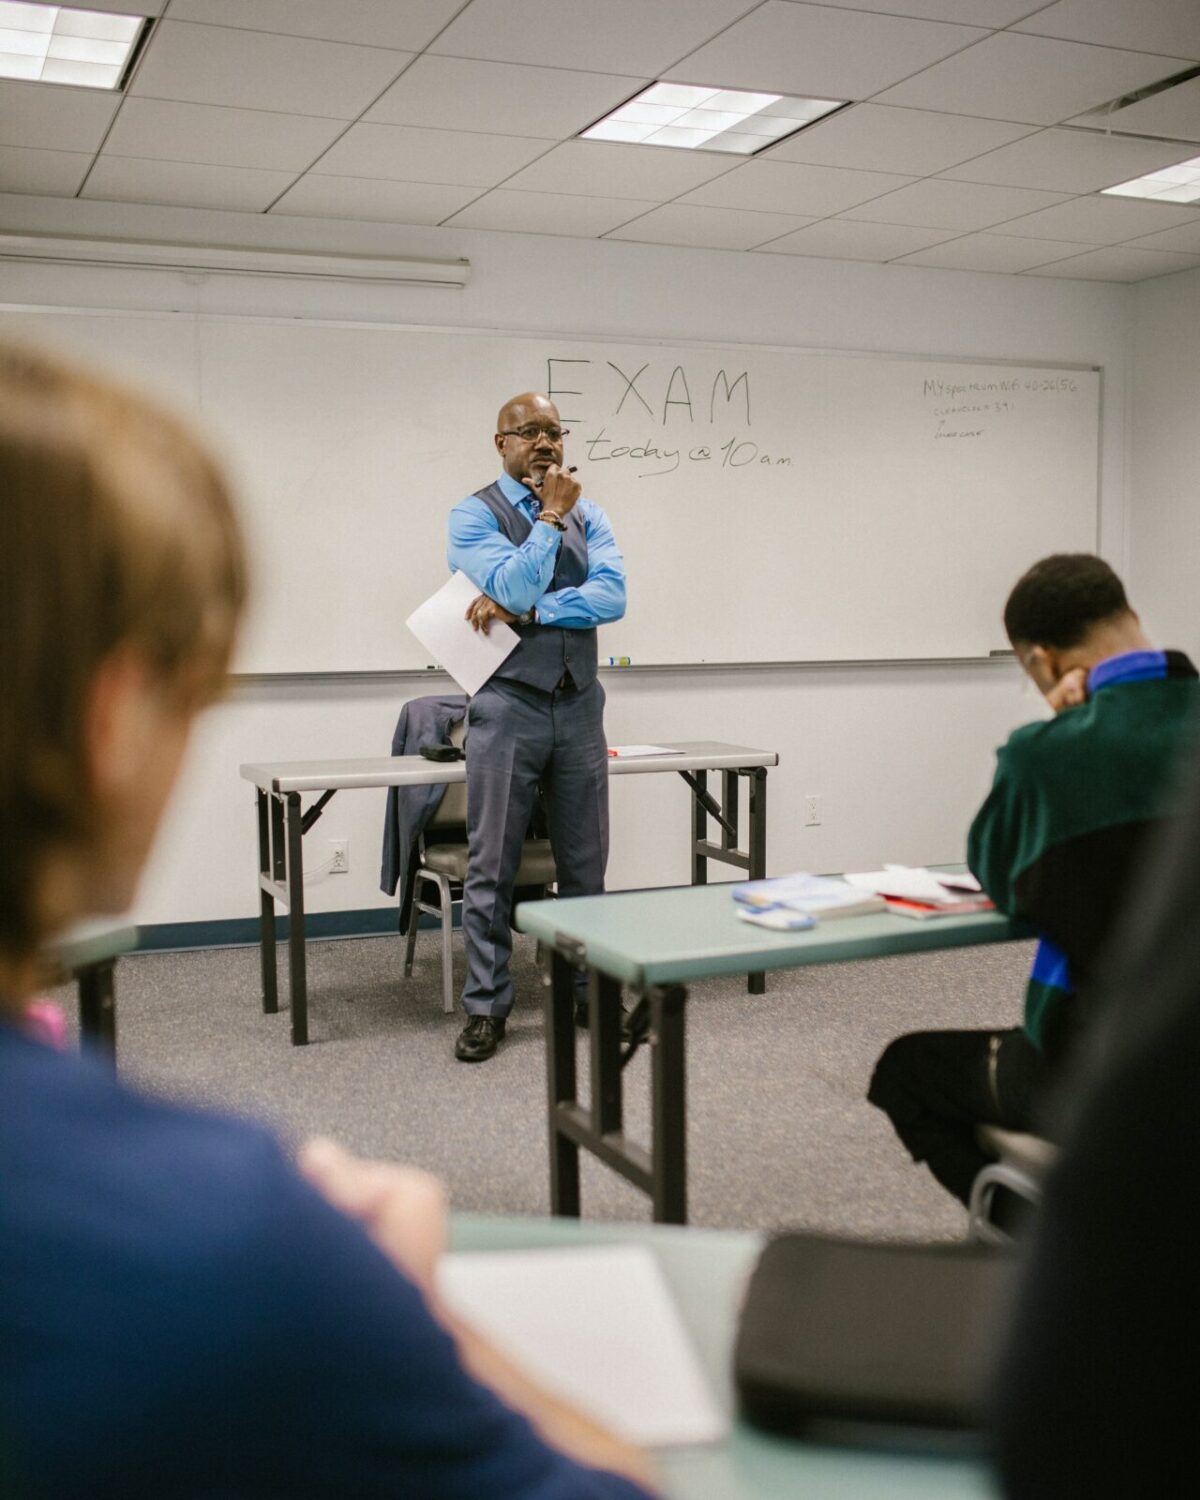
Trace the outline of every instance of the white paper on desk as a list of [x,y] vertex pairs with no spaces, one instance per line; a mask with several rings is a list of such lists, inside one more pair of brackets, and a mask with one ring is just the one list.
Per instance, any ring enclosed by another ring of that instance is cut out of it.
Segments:
[[620,758],[681,756],[685,753],[681,750],[649,744],[634,744],[608,747],[610,755]]
[[406,623],[411,632],[469,696],[478,691],[516,647],[520,637],[502,621],[494,620],[487,634],[475,630],[465,619],[466,609],[481,592],[464,573],[455,571],[444,585],[409,616]]
[[858,888],[904,900],[946,905],[974,900],[979,894],[978,882],[973,882],[973,877],[947,876],[946,881],[964,882],[964,888],[951,888],[936,873],[925,868],[890,864],[880,871],[848,874],[843,878]]
[[449,1307],[494,1342],[542,1386],[568,1400],[631,1443],[663,1447],[718,1442],[726,1435],[730,1423],[716,1402],[654,1253],[644,1245],[604,1245],[448,1254],[442,1258],[438,1273],[439,1290]]

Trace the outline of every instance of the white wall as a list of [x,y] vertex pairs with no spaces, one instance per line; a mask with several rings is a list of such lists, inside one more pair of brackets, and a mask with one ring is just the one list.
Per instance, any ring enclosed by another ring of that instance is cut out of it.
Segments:
[[[5,227],[152,239],[174,237],[299,248],[470,257],[473,277],[465,292],[183,277],[175,273],[9,265],[0,295],[5,302],[118,307],[179,307],[595,334],[748,342],[1102,365],[1104,371],[1100,545],[1117,567],[1126,565],[1126,400],[1130,290],[1125,286],[601,242],[145,209],[11,197],[0,199]],[[769,782],[769,855],[771,872],[868,866],[886,858],[927,861],[960,857],[967,820],[988,785],[992,750],[1013,725],[1040,712],[1013,665],[982,663],[617,673],[608,675],[610,740],[717,738],[778,749],[782,763]],[[353,683],[246,685],[212,715],[199,736],[136,914],[145,923],[251,916],[256,908],[252,791],[236,777],[239,761],[385,753],[401,699],[431,688],[425,678],[365,686]],[[686,880],[687,798],[671,777],[622,778],[613,788],[613,886]],[[309,909],[353,909],[383,902],[376,888],[383,793],[339,793],[312,834],[311,862],[320,861],[327,838],[350,838],[351,874],[314,881]],[[822,796],[823,825],[802,827],[802,797]],[[487,434],[464,433],[486,455]],[[699,600],[696,608],[730,608],[728,601]]]
[[1189,271],[1134,286],[1134,351],[1132,363],[1131,488],[1137,499],[1130,535],[1130,594],[1157,643],[1179,647],[1200,661],[1200,373],[1200,271]]

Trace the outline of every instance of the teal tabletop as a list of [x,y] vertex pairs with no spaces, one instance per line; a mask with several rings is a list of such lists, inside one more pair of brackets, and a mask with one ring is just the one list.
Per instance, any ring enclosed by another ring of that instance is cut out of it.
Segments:
[[47,952],[63,969],[74,971],[115,958],[134,949],[138,940],[138,928],[127,921],[103,919],[91,919],[76,924],[47,943]]
[[[884,1449],[787,1440],[761,1432],[734,1418],[730,1438],[716,1446],[662,1451],[655,1456],[667,1495],[674,1500],[997,1500],[997,1490],[979,1458],[912,1447]],[[497,1250],[619,1242],[649,1245],[658,1257],[699,1357],[720,1400],[730,1412],[736,1410],[730,1368],[739,1299],[762,1242],[757,1234],[644,1225],[608,1225],[566,1220],[501,1218],[456,1214],[451,1221],[451,1247],[456,1250]]]
[[553,948],[562,938],[581,946],[580,959],[625,983],[639,987],[712,977],[999,942],[1031,935],[1025,925],[992,911],[920,921],[887,913],[824,920],[804,932],[774,932],[740,920],[727,883],[618,893],[520,904],[515,911],[515,926]]

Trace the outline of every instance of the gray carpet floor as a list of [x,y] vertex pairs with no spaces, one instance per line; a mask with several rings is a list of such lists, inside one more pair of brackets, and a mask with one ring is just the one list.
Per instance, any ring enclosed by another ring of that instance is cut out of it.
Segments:
[[[291,1047],[288,1014],[262,1015],[256,948],[128,956],[117,966],[119,1062],[122,1075],[160,1093],[265,1119],[292,1143],[315,1131],[332,1135],[358,1152],[412,1161],[442,1176],[456,1209],[511,1214],[548,1213],[542,989],[531,943],[520,939],[514,963],[519,997],[501,1050],[486,1064],[458,1064],[451,1053],[463,1017],[441,1014],[437,936],[421,934],[413,978],[402,979],[402,940],[390,937],[309,944],[310,1046]],[[766,1229],[789,1225],[886,1238],[958,1238],[966,1215],[901,1148],[885,1119],[863,1100],[872,1065],[888,1039],[910,1029],[1016,1024],[1031,947],[1020,943],[770,975],[766,996],[749,996],[742,981],[701,982],[692,988],[687,1006],[689,1205],[695,1225]],[[588,1157],[581,1182],[585,1217],[643,1221],[649,1218],[647,1199]],[[633,1138],[648,1139],[648,1061],[644,1050],[626,1069],[627,1123]]]

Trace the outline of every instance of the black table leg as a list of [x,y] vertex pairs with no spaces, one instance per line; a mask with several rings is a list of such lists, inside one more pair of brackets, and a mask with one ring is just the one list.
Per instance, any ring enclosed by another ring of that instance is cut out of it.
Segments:
[[547,1054],[551,1209],[556,1215],[580,1217],[579,1151],[584,1148],[651,1197],[654,1221],[684,1225],[687,1214],[686,1180],[684,988],[677,986],[649,991],[645,999],[650,1008],[652,1141],[649,1151],[625,1138],[623,1127],[621,982],[594,969],[588,970],[590,1051],[590,1104],[585,1111],[578,1102],[574,1026],[574,969],[584,956],[569,957],[556,948],[552,960],[552,984],[546,994]]
[[289,967],[292,1041],[296,1046],[308,1044],[308,1034],[302,844],[303,834],[300,793],[288,793],[286,799],[287,878],[289,922]]
[[621,1132],[623,1124],[621,1044],[621,983],[593,969],[588,974],[589,1027],[590,1037],[591,1122],[593,1131],[602,1136]]
[[557,951],[551,954],[551,985],[545,990],[550,1160],[550,1190],[551,1212],[559,1216],[580,1217],[579,1145],[559,1128],[559,1105],[574,1104],[577,1097],[574,1014],[574,972],[568,961]]
[[[748,838],[749,872],[751,881],[766,878],[766,799],[767,777],[766,768],[760,767],[748,771],[750,825]],[[759,972],[748,975],[748,991],[752,994],[764,994],[766,987],[766,973]]]
[[691,885],[707,884],[708,862],[701,846],[707,841],[708,813],[703,801],[707,791],[708,773],[702,769],[693,773],[691,784],[693,788],[692,815],[693,830],[691,870]]
[[750,825],[748,847],[751,879],[762,879],[766,877],[766,805],[767,769],[759,766],[746,772],[750,785]]
[[273,895],[262,885],[262,880],[273,878],[271,850],[271,799],[267,791],[260,787],[257,791],[257,816],[260,886],[260,955],[263,1011],[271,1015],[278,1011],[278,997],[275,928],[275,901]]
[[682,1225],[687,1223],[686,1130],[685,987],[671,986],[651,992],[652,1030],[652,1135],[653,1215],[656,1222]]
[[91,1049],[103,1054],[115,1063],[116,1038],[115,983],[114,975],[115,959],[108,959],[81,969],[77,978],[79,999],[81,1037],[84,1044]]

